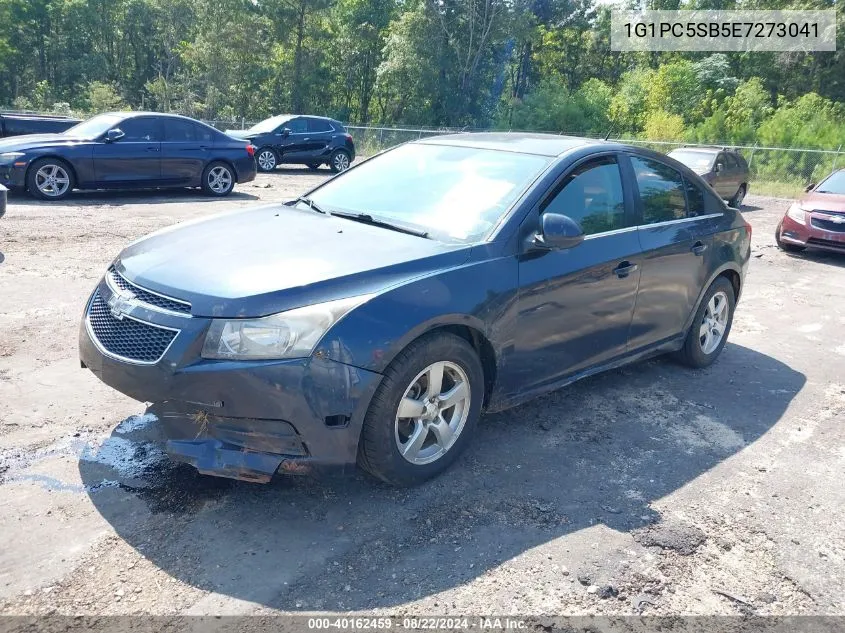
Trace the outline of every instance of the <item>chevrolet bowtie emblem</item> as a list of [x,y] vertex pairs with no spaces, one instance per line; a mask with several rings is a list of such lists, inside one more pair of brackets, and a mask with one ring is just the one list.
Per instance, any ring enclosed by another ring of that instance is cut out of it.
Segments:
[[118,320],[122,320],[125,314],[129,312],[135,304],[135,295],[131,292],[126,290],[122,290],[112,294],[107,303],[112,316]]
[[837,224],[841,224],[845,223],[845,215],[839,215],[835,216],[829,216],[829,220],[834,223]]

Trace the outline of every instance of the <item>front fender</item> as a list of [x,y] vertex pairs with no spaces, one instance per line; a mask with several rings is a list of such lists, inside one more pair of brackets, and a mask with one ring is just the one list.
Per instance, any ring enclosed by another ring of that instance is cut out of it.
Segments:
[[507,345],[512,336],[513,322],[511,307],[517,294],[518,274],[516,261],[512,256],[480,261],[471,261],[459,267],[414,280],[384,292],[351,312],[332,328],[316,348],[315,353],[350,365],[382,373],[400,351],[418,337],[438,327],[460,325],[475,329],[488,340],[496,353]]

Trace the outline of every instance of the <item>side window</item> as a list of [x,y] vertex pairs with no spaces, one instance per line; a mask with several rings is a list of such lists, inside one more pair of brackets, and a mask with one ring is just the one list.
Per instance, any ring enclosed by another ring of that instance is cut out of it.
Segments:
[[195,137],[198,141],[205,142],[213,142],[215,134],[213,130],[203,125],[195,124],[195,123],[191,125],[193,125]]
[[291,133],[304,133],[308,131],[308,123],[306,119],[302,118],[298,118],[289,121],[282,126],[290,129]]
[[121,122],[118,127],[126,135],[120,140],[123,142],[151,142],[160,140],[159,124],[158,120],[151,117],[143,117],[139,118],[128,119]]
[[566,177],[558,187],[557,192],[543,204],[539,211],[563,214],[578,222],[586,235],[600,233],[627,227],[621,176],[618,164],[615,157],[609,156],[589,161],[579,166]]
[[688,217],[697,217],[706,214],[705,207],[705,200],[703,191],[694,183],[686,178],[684,178],[684,181],[686,188],[688,208]]
[[735,170],[738,166],[736,158],[731,153],[726,153],[725,156],[727,167],[730,170]]
[[635,174],[642,203],[643,225],[687,218],[684,181],[681,174],[670,167],[658,161],[637,156],[631,156],[631,161]]
[[325,133],[333,131],[332,127],[327,121],[320,119],[308,119],[308,131],[314,133]]
[[191,142],[195,141],[194,125],[192,122],[179,119],[172,119],[168,118],[164,120],[164,140],[172,142]]
[[726,171],[726,166],[725,153],[719,153],[715,161],[714,166],[714,172]]

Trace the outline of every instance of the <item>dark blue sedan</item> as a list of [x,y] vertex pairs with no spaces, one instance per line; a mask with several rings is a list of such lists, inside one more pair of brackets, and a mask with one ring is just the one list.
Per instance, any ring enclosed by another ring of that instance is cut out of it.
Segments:
[[98,115],[59,134],[24,135],[0,141],[0,183],[10,188],[27,189],[33,196],[46,200],[59,200],[68,196],[73,189],[199,187],[212,196],[227,196],[236,184],[253,180],[256,175],[254,147],[246,141],[234,139],[198,121],[181,116],[139,112],[135,113],[113,113]]
[[608,368],[669,352],[692,368],[713,364],[727,341],[750,255],[751,227],[692,171],[670,158],[647,150],[593,140],[541,135],[467,134],[432,138],[400,146],[360,164],[288,204],[252,208],[165,230],[129,245],[113,263],[89,299],[80,331],[81,363],[113,388],[151,405],[168,437],[168,454],[208,474],[267,482],[274,473],[304,473],[323,466],[357,464],[381,479],[399,485],[413,484],[440,473],[464,450],[474,434],[482,410],[498,411]]

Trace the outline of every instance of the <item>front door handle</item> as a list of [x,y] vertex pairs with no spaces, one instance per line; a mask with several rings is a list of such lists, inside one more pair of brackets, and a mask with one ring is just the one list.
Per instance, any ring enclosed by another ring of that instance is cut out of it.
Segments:
[[156,146],[150,146],[146,148],[146,151],[153,152],[158,152],[159,150],[160,149]]
[[638,269],[638,265],[633,264],[626,260],[620,263],[613,271],[619,278],[625,278]]
[[704,253],[707,249],[707,245],[700,241],[698,241],[691,247],[691,251],[696,255],[700,255]]

